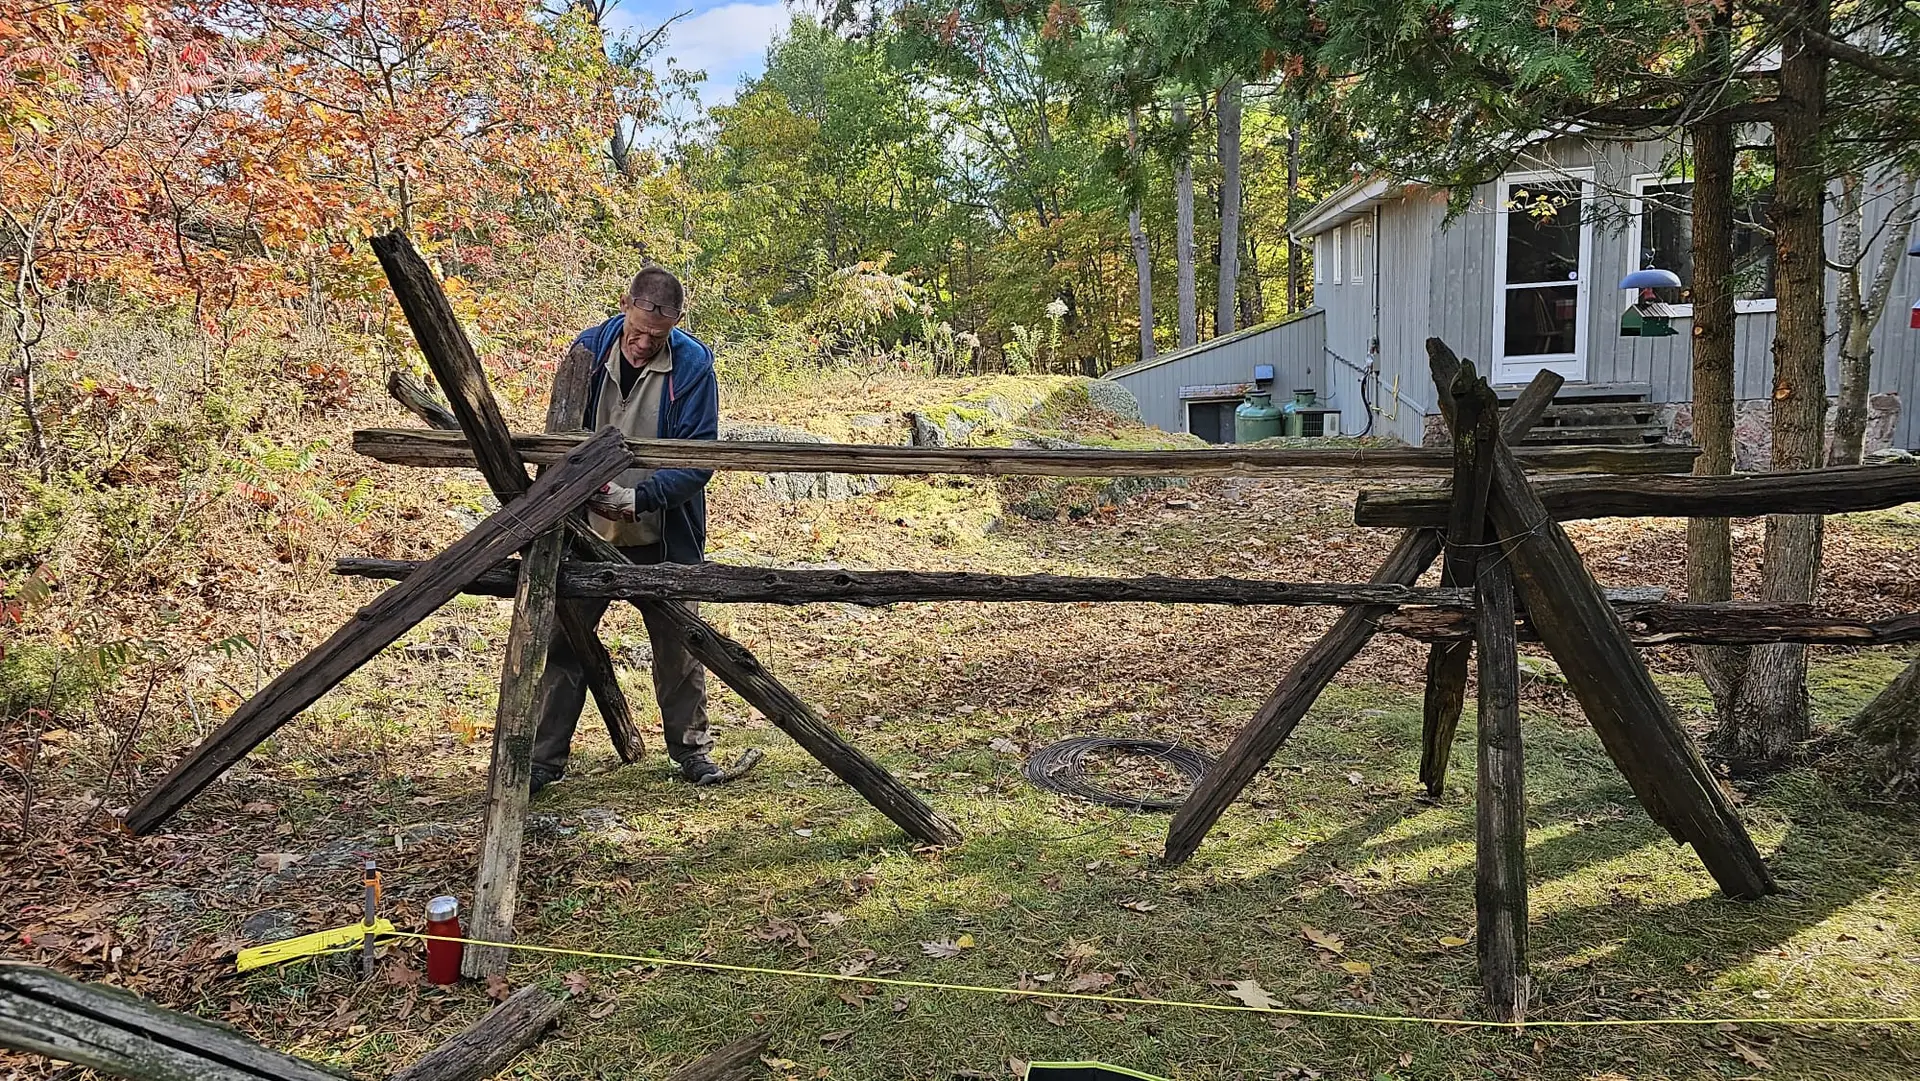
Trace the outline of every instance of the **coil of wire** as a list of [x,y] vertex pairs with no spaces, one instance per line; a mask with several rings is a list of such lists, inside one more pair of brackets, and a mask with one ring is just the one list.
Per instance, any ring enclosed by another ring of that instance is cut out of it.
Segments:
[[[1177,810],[1193,787],[1212,764],[1212,758],[1196,749],[1164,741],[1098,736],[1085,736],[1066,739],[1036,750],[1023,764],[1023,774],[1038,788],[1105,805],[1143,811]],[[1087,778],[1083,762],[1088,755],[1099,752],[1117,752],[1147,757],[1159,761],[1185,777],[1188,789],[1177,798],[1121,793],[1096,785]]]

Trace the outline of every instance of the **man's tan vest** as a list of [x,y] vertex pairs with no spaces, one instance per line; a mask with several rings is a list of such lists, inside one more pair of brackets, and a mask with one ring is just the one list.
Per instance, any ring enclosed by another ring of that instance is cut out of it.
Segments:
[[[660,349],[645,366],[631,396],[623,398],[620,394],[620,368],[625,362],[616,343],[614,360],[607,365],[596,411],[594,430],[613,424],[631,438],[658,439],[662,397],[666,394],[673,365],[671,345],[664,342]],[[662,517],[659,510],[637,515],[634,522],[615,521],[589,514],[589,521],[597,534],[621,547],[657,544],[662,540]],[[653,474],[653,469],[633,468],[622,473],[613,483],[620,486],[638,488]]]

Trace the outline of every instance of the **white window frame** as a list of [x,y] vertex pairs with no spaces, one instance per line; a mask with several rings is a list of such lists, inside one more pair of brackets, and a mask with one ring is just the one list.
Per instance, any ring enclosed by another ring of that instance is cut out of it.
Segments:
[[1345,230],[1341,227],[1334,227],[1326,235],[1330,236],[1330,258],[1328,262],[1328,281],[1335,286],[1344,285],[1344,246]]
[[1495,182],[1492,277],[1494,290],[1492,328],[1493,382],[1504,385],[1525,381],[1507,378],[1505,369],[1510,361],[1504,351],[1508,287],[1506,272],[1508,237],[1506,218],[1512,187],[1545,182],[1576,183],[1580,186],[1582,203],[1579,264],[1581,277],[1577,278],[1574,352],[1516,358],[1517,363],[1536,366],[1529,372],[1544,369],[1557,371],[1569,382],[1586,382],[1590,359],[1589,340],[1594,279],[1593,208],[1596,195],[1595,170],[1589,167],[1515,172],[1502,175]]
[[1364,282],[1367,269],[1366,263],[1368,251],[1367,243],[1368,220],[1364,216],[1353,221],[1348,228],[1348,234],[1351,239],[1350,244],[1352,251],[1351,268],[1349,281],[1354,284],[1360,284]]
[[[1660,173],[1641,173],[1631,177],[1632,197],[1629,201],[1628,249],[1629,271],[1641,269],[1638,265],[1642,234],[1645,190],[1650,187],[1672,183],[1686,182],[1686,178]],[[1771,313],[1777,311],[1777,298],[1735,298],[1735,311],[1740,314]],[[1672,305],[1674,318],[1690,318],[1693,314],[1693,304]]]
[[1313,261],[1313,284],[1324,284],[1326,280],[1327,252],[1328,245],[1325,232],[1312,236],[1313,249],[1312,253]]

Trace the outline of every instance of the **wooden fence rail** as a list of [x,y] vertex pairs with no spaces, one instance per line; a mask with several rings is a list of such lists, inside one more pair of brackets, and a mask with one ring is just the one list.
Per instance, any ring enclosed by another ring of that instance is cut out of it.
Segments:
[[[1920,465],[1878,465],[1728,476],[1672,476],[1550,478],[1535,482],[1537,495],[1556,521],[1609,517],[1748,517],[1779,513],[1830,514],[1884,509],[1920,501]],[[1451,495],[1447,489],[1421,488],[1396,491],[1366,491],[1359,494],[1354,517],[1358,525],[1408,528],[1445,526]]]
[[[1325,479],[1354,479],[1447,474],[1451,468],[1451,451],[1425,448],[1314,449],[1227,448],[1202,450],[1038,450],[995,448],[921,448],[891,445],[811,444],[693,440],[629,440],[633,467],[903,475],[940,474],[1114,477],[1125,476],[1264,476],[1302,473]],[[1589,447],[1516,448],[1515,457],[1530,472],[1668,474],[1688,470],[1698,452],[1692,447]],[[460,433],[411,429],[365,429],[354,432],[352,445],[358,453],[390,464],[427,467],[473,467],[476,459]],[[578,436],[514,434],[511,443],[527,463],[545,463],[565,454]]]

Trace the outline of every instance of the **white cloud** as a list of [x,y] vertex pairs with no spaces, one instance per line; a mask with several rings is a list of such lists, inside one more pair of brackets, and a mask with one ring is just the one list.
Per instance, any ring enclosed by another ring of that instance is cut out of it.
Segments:
[[762,64],[768,44],[789,24],[790,17],[783,4],[735,2],[709,9],[674,23],[670,29],[663,55],[671,57],[683,68],[706,70],[711,81],[732,84],[737,76],[750,69],[757,71]]

